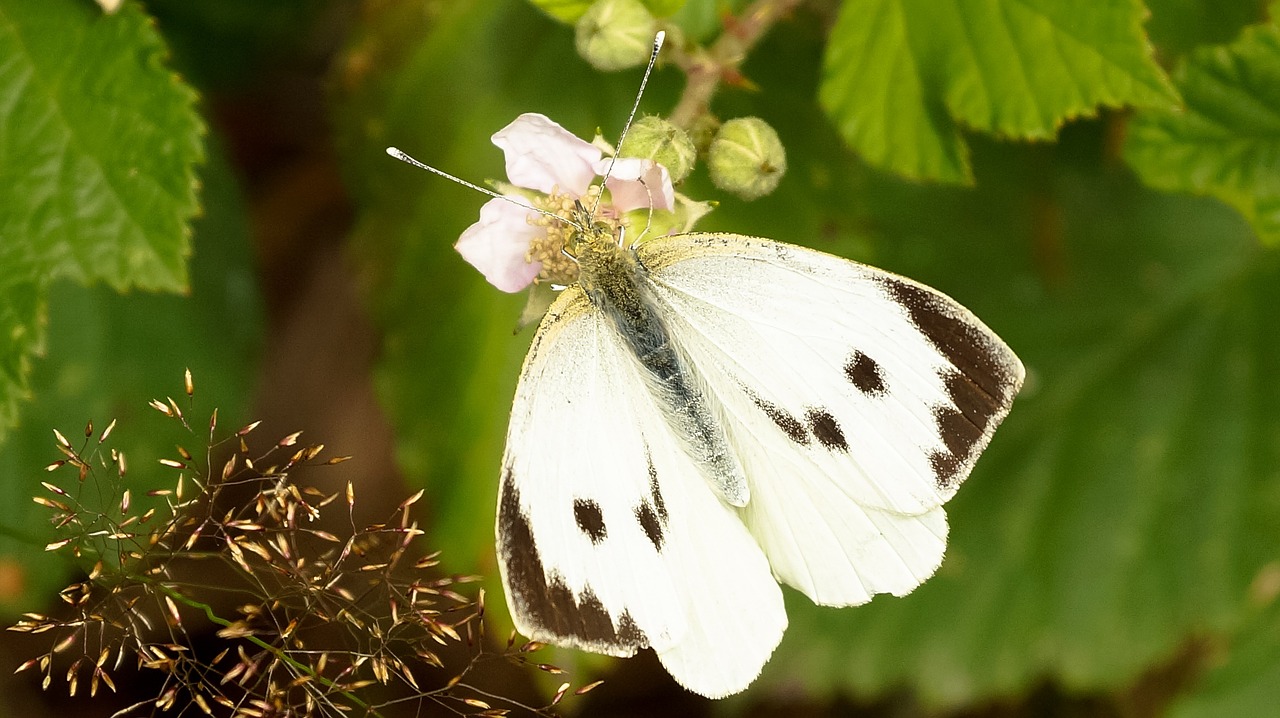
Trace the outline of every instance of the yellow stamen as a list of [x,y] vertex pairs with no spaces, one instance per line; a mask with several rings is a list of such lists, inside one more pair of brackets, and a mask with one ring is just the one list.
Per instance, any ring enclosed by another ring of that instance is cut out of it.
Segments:
[[[550,195],[533,200],[534,205],[565,219],[561,221],[541,214],[530,214],[528,220],[531,225],[546,227],[546,234],[532,239],[525,260],[529,262],[541,262],[541,269],[534,281],[565,285],[576,283],[578,276],[578,264],[563,251],[578,230],[568,222],[574,218],[577,200],[589,208],[595,205],[602,189],[597,185],[592,185],[584,196],[580,198],[554,189]],[[596,224],[603,224],[616,232],[620,223],[614,214],[602,206],[595,219]]]

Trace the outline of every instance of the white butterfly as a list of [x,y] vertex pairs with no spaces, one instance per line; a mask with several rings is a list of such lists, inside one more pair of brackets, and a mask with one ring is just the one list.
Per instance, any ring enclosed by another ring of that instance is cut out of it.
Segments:
[[1021,387],[1025,371],[1014,353],[976,317],[947,296],[905,278],[828,254],[766,239],[719,233],[676,234],[627,246],[579,205],[567,251],[578,264],[579,280],[562,292],[541,321],[519,377],[503,459],[496,535],[502,580],[517,629],[529,638],[620,657],[651,647],[677,682],[704,696],[720,697],[742,691],[760,672],[788,624],[779,582],[795,587],[821,606],[865,604],[877,593],[907,594],[938,569],[948,531],[943,506],[967,476]]
[[720,697],[741,691],[758,675],[788,624],[778,580],[794,587],[822,606],[865,604],[875,593],[907,594],[937,570],[945,551],[947,526],[942,505],[954,494],[1008,411],[1024,377],[1023,367],[1011,350],[973,315],[948,297],[908,279],[823,253],[770,240],[723,234],[683,234],[654,239],[628,250],[606,235],[580,237],[581,281],[562,292],[538,328],[516,390],[503,462],[497,529],[498,553],[507,598],[519,632],[534,639],[622,657],[650,646],[679,683],[703,696]]

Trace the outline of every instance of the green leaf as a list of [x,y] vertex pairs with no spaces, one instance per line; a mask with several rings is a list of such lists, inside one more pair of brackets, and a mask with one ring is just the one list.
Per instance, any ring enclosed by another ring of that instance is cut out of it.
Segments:
[[576,22],[594,2],[594,0],[528,0],[531,4],[557,20],[569,24]]
[[688,0],[642,0],[646,6],[655,17],[662,18],[669,17],[677,13],[687,4]]
[[978,0],[962,3],[927,0],[852,0],[844,3],[828,42],[820,97],[822,105],[850,147],[872,164],[909,177],[966,183],[972,180],[962,127],[1020,139],[1051,140],[1066,119],[1097,114],[1099,107],[1171,105],[1176,98],[1161,70],[1154,64],[1141,25],[1144,9],[1137,0],[1111,0],[1089,4],[1087,10],[1072,0]]
[[15,420],[17,403],[26,391],[26,375],[41,344],[46,287],[53,278],[66,277],[84,283],[103,282],[116,289],[185,290],[190,223],[197,209],[195,165],[203,158],[202,126],[194,108],[195,94],[162,65],[165,51],[155,29],[136,3],[129,3],[116,15],[106,16],[94,5],[73,0],[20,0],[0,5],[0,268],[0,323],[4,330],[0,353],[0,437]]
[[[1170,718],[1216,718],[1220,716],[1259,716],[1273,713],[1280,702],[1280,603],[1272,594],[1268,608],[1257,613],[1239,633],[1238,641],[1225,650],[1225,661],[1216,666],[1197,682],[1193,691],[1175,703],[1169,713]],[[1273,592],[1280,577],[1280,566],[1273,564],[1268,574],[1261,578],[1270,584],[1269,590]]]
[[685,0],[676,11],[668,13],[660,12],[652,6],[650,8],[656,16],[665,18],[672,24],[680,28],[686,39],[699,43],[708,44],[714,41],[725,29],[724,21],[727,16],[739,14],[744,6],[748,4],[749,0]]
[[191,290],[185,295],[134,293],[122,295],[104,286],[86,288],[64,278],[49,287],[48,357],[35,366],[31,379],[33,401],[24,413],[23,422],[0,443],[0,566],[21,567],[20,593],[0,593],[0,607],[6,611],[33,610],[64,586],[71,567],[62,557],[41,550],[54,537],[48,510],[31,502],[42,480],[58,481],[61,473],[47,474],[42,468],[60,457],[51,431],[56,428],[75,443],[88,419],[101,431],[113,418],[119,422],[108,442],[128,457],[129,485],[136,502],[145,501],[145,490],[162,486],[171,489],[174,476],[155,462],[161,457],[172,457],[177,443],[200,455],[191,435],[147,405],[149,399],[171,396],[185,409],[189,405],[183,391],[183,369],[192,370],[196,389],[192,423],[199,433],[216,406],[223,426],[245,425],[262,339],[262,310],[245,209],[229,167],[216,150],[204,171],[205,213],[193,224],[195,256],[191,263]]
[[[1273,245],[1280,243],[1280,25],[1268,24],[1248,28],[1238,41],[1226,47],[1207,47],[1194,52],[1174,73],[1187,107],[1174,111],[1145,110],[1134,117],[1125,147],[1125,157],[1149,185],[1167,190],[1214,196],[1235,208],[1249,221],[1263,242]],[[1280,3],[1272,6],[1273,17],[1280,9]]]
[[[564,23],[572,24],[576,22],[596,0],[527,0],[533,5],[552,17]],[[689,0],[641,0],[644,5],[655,17],[662,18],[668,17],[680,11]]]
[[5,121],[0,136],[0,231],[4,267],[16,275],[68,276],[83,282],[102,281],[119,290],[134,288],[180,291],[185,288],[189,232],[187,224],[197,209],[194,165],[202,159],[201,124],[194,110],[195,95],[164,66],[165,49],[149,20],[133,2],[111,17],[90,5],[69,0],[7,2],[0,13],[0,93]]

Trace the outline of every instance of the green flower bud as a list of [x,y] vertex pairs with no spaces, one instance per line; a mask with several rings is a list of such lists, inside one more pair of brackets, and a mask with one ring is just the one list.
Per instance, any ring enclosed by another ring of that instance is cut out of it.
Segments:
[[672,123],[658,116],[645,116],[635,121],[628,132],[623,150],[625,156],[651,159],[666,168],[673,183],[677,183],[683,180],[693,168],[697,154],[693,142],[685,131]]
[[577,52],[594,67],[603,71],[614,71],[645,64],[649,58],[656,30],[656,21],[640,0],[597,0],[577,22],[575,28],[575,40]]
[[786,169],[785,151],[776,132],[764,121],[755,117],[731,119],[722,125],[708,151],[707,163],[712,181],[719,188],[747,200],[753,200],[770,193],[777,187]]

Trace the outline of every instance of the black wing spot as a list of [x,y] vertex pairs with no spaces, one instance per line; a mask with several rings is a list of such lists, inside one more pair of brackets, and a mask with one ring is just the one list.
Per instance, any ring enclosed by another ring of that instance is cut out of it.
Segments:
[[595,501],[584,499],[575,499],[573,509],[576,522],[579,529],[590,538],[593,544],[599,544],[606,538],[607,532],[600,506]]
[[647,502],[642,502],[635,510],[635,516],[644,532],[657,551],[661,551],[665,539],[663,522],[659,518],[653,506]]
[[656,468],[646,446],[646,459],[649,477],[650,498],[643,500],[634,510],[635,516],[642,529],[656,550],[660,552],[665,542],[665,532],[669,519],[669,514],[661,492]]
[[801,445],[809,445],[809,435],[804,425],[797,419],[781,408],[752,393],[747,392],[751,399],[775,424],[784,434],[794,442]]
[[858,390],[867,395],[875,396],[884,395],[886,387],[881,369],[877,362],[865,354],[859,351],[854,351],[844,366],[845,376]]
[[651,501],[656,510],[658,518],[665,524],[668,520],[669,516],[664,499],[661,493],[656,469],[649,454],[646,449],[646,457],[650,482]]
[[806,419],[813,434],[823,446],[828,449],[847,452],[849,447],[845,436],[837,420],[825,409],[809,409],[806,413]]
[[511,470],[508,466],[504,472],[498,520],[499,530],[499,556],[506,568],[506,582],[511,592],[514,606],[527,622],[552,635],[564,638],[575,638],[590,644],[603,644],[631,652],[649,645],[647,638],[626,610],[615,620],[589,586],[576,596],[558,574],[546,570],[542,564],[529,522],[521,507],[519,496]]

